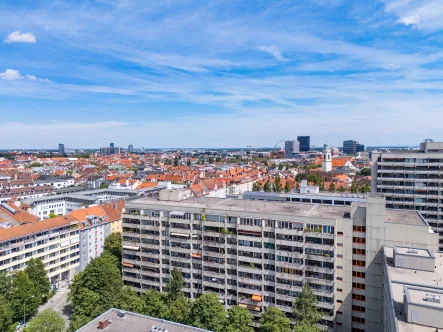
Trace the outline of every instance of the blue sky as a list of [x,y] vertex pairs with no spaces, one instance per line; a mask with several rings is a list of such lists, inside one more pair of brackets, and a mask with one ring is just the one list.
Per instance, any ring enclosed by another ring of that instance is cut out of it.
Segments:
[[346,139],[356,139],[368,145],[416,145],[426,137],[443,140],[441,126],[443,119],[443,2],[430,0],[342,1],[338,0],[286,1],[135,1],[130,0],[72,1],[41,1],[0,1],[0,141],[0,148],[55,147],[60,141],[70,148],[97,147],[113,142],[118,146],[173,147],[215,147],[272,146],[281,139],[293,139],[298,135],[311,135],[311,143],[319,145],[327,141],[338,146]]

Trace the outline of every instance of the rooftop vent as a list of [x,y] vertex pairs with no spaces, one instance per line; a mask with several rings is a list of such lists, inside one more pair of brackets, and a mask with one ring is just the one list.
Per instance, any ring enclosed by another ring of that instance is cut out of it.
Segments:
[[120,310],[117,312],[117,316],[121,318],[125,316],[126,312],[122,310]]
[[151,332],[168,332],[168,330],[166,329],[160,328],[162,327],[153,326],[150,331]]
[[109,325],[109,321],[108,318],[105,318],[99,321],[99,325],[98,328],[100,329],[104,329]]
[[418,254],[418,249],[412,248],[408,248],[407,251],[408,254]]
[[428,302],[439,303],[440,303],[440,295],[430,294],[426,294],[425,298],[423,300]]

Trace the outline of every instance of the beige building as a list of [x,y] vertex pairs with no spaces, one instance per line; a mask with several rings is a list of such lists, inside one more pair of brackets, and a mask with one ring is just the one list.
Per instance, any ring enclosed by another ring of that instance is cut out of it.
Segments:
[[58,217],[37,222],[25,224],[5,229],[0,229],[0,272],[11,272],[25,268],[28,261],[32,258],[40,258],[43,262],[49,278],[52,283],[62,280],[68,280],[72,278],[79,266],[79,231],[78,222],[71,216]]
[[383,246],[417,247],[436,250],[438,246],[438,237],[417,211],[387,210],[385,198],[378,194],[370,194],[366,203],[354,203],[350,206],[332,206],[328,205],[210,198],[188,198],[188,194],[178,191],[160,192],[159,199],[141,198],[128,202],[123,217],[123,281],[139,292],[153,288],[164,291],[172,267],[178,267],[185,276],[186,286],[183,290],[188,297],[195,298],[203,292],[215,292],[226,307],[238,305],[249,309],[256,319],[256,325],[261,312],[268,306],[276,306],[290,315],[292,304],[306,282],[319,298],[319,307],[323,313],[321,324],[324,329],[340,331],[381,331],[383,327],[383,269],[384,265]]

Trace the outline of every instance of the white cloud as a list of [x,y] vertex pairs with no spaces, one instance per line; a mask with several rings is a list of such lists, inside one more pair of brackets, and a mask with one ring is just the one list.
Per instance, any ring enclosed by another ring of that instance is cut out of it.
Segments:
[[261,51],[266,52],[270,54],[280,61],[284,61],[288,60],[282,55],[282,52],[277,46],[273,45],[269,45],[267,46],[262,46],[259,48]]
[[11,32],[4,40],[4,43],[36,43],[36,37],[31,33],[21,33],[18,29],[18,31]]
[[404,17],[401,19],[400,20],[401,23],[408,26],[411,25],[418,25],[420,23],[420,19],[419,15],[415,14],[417,15],[408,16]]
[[30,80],[37,80],[37,77],[33,75],[26,75],[25,77]]
[[1,78],[5,80],[16,80],[21,78],[20,72],[16,70],[11,69],[7,69],[4,71],[6,72],[0,73],[0,78]]
[[438,30],[443,28],[443,2],[440,0],[423,1],[419,0],[410,0],[406,1],[402,0],[385,0],[385,10],[386,12],[395,14],[398,18],[397,22],[407,26],[411,26],[426,30]]

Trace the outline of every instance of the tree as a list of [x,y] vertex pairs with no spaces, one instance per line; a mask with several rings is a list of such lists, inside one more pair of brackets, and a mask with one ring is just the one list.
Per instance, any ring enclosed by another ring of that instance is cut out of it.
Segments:
[[318,302],[317,296],[313,293],[310,287],[306,283],[298,296],[295,300],[293,304],[293,314],[295,318],[297,324],[304,324],[310,326],[316,326],[321,318],[321,314],[316,306]]
[[218,162],[222,162],[222,158],[220,157],[216,157],[215,161]]
[[289,181],[286,181],[284,189],[285,193],[289,193],[291,190],[290,191]]
[[339,190],[340,192],[344,192],[347,190],[341,185],[340,184]]
[[169,303],[169,309],[168,320],[183,324],[188,324],[190,316],[191,304],[190,300],[185,297],[183,293],[180,293],[176,299]]
[[319,190],[322,191],[326,190],[325,189],[325,187],[324,182],[321,182],[319,186]]
[[335,192],[336,188],[335,190],[335,185],[332,181],[329,186],[329,192]]
[[361,188],[361,192],[366,193],[370,192],[371,190],[371,188],[369,184],[367,183]]
[[184,279],[182,274],[180,270],[176,267],[174,267],[171,271],[171,277],[169,281],[166,286],[166,291],[168,300],[172,302],[173,301],[177,299],[180,294],[182,294],[181,288],[182,289],[184,285]]
[[213,157],[209,157],[208,161],[210,164],[214,163],[214,158]]
[[268,167],[269,163],[268,164],[268,160],[265,159],[263,162],[265,167]]
[[363,168],[360,173],[363,176],[371,176],[371,168]]
[[293,332],[320,332],[321,330],[315,325],[311,325],[301,322],[303,323],[296,323],[294,327]]
[[31,168],[36,167],[41,167],[42,166],[40,162],[34,162],[30,164],[30,166]]
[[284,166],[284,164],[280,163],[278,166],[278,170],[283,170]]
[[49,214],[49,218],[55,218],[56,216],[56,214],[52,212]]
[[116,307],[120,298],[123,284],[120,271],[118,265],[119,263],[116,257],[107,251],[104,251],[102,255],[90,261],[84,270],[75,276],[70,288],[70,292],[68,298],[72,304],[72,311],[70,329],[75,330],[84,325],[105,311],[112,307]]
[[176,166],[176,168],[179,164],[179,160],[177,156],[174,158],[174,166]]
[[0,295],[2,295],[7,299],[8,299],[11,293],[12,285],[12,275],[5,272],[0,272]]
[[228,321],[226,329],[226,332],[254,332],[253,326],[253,317],[251,313],[247,309],[236,306],[232,306],[228,313]]
[[104,244],[104,249],[116,257],[120,266],[122,258],[122,236],[120,232],[116,232],[111,234],[105,239]]
[[0,295],[0,331],[7,331],[10,329],[12,322],[13,313],[10,307],[9,303],[10,302],[6,300],[6,298]]
[[103,185],[102,183],[99,187],[99,189],[104,189],[108,188],[108,185],[103,183]]
[[226,324],[226,316],[225,311],[223,305],[219,301],[216,295],[212,293],[204,293],[192,303],[190,318],[190,324],[193,326],[206,329],[211,330],[215,332],[224,332]]
[[351,193],[356,193],[357,191],[357,186],[355,181],[353,181],[351,185],[351,190],[350,188]]
[[24,271],[28,276],[31,281],[36,284],[41,296],[46,296],[51,289],[51,285],[48,278],[45,268],[45,266],[41,260],[37,258],[38,259],[31,258],[28,262],[26,267]]
[[257,181],[253,183],[252,191],[253,190],[255,192],[257,192],[261,190],[261,187],[259,182]]
[[271,192],[271,186],[269,180],[264,184],[263,190],[266,192]]
[[[24,310],[27,317],[28,316],[34,313],[41,302],[41,298],[39,290],[33,282],[29,278],[27,274],[23,270],[15,273],[13,277],[12,283],[12,287],[10,295],[8,299],[10,303],[10,306],[13,312],[13,319],[16,321],[23,320]],[[26,299],[26,304],[24,307],[25,301]]]
[[187,161],[187,165],[188,167],[191,166],[191,161],[189,158]]
[[262,315],[260,322],[260,327],[259,332],[291,332],[291,323],[290,319],[286,317],[285,313],[280,310],[276,307],[268,307]]
[[65,331],[65,322],[63,318],[56,312],[52,309],[46,309],[41,312],[30,321],[26,329],[27,332],[61,332]]
[[274,190],[275,192],[280,193],[282,190],[281,179],[279,175],[278,174],[275,178],[274,185]]
[[158,318],[165,319],[169,316],[169,308],[167,304],[166,305],[165,295],[154,289],[152,290],[147,290],[142,296],[143,303],[143,307],[142,314]]
[[134,291],[128,286],[124,286],[122,289],[118,302],[117,308],[127,311],[139,313],[142,313],[144,304],[142,299],[138,295],[135,291]]

